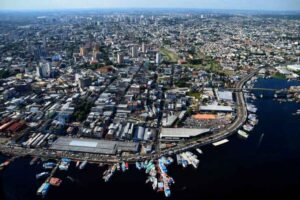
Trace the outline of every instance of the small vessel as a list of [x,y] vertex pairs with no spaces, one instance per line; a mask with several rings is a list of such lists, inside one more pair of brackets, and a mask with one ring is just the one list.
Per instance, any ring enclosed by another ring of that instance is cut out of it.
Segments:
[[87,163],[88,163],[86,159],[85,161],[82,162],[79,167],[80,170],[84,169]]
[[42,172],[38,174],[36,174],[36,179],[41,179],[39,178],[45,177],[49,175],[49,172]]
[[135,163],[137,169],[140,170],[141,170],[141,164],[138,162]]
[[170,197],[171,195],[171,191],[168,185],[166,184],[164,184],[164,192],[166,197]]
[[31,161],[30,160],[30,165],[33,165],[38,161],[39,157],[33,157]]
[[125,162],[122,162],[121,167],[121,168],[123,172],[127,170],[126,169]]
[[8,160],[4,161],[4,162],[0,164],[0,170],[1,170],[5,169],[3,168],[9,165],[11,163],[9,162],[11,161]]
[[125,164],[126,171],[127,170],[129,169],[129,165],[127,161]]
[[79,159],[76,163],[76,168],[79,167],[80,163]]
[[76,180],[70,176],[65,177],[70,180],[72,182],[74,182]]
[[247,134],[246,132],[242,130],[238,130],[238,134],[242,137],[246,139],[247,139],[249,135],[248,136],[248,132]]
[[51,178],[50,179],[49,183],[54,186],[60,186],[60,185],[62,182],[62,180],[58,178],[53,177]]
[[199,154],[203,154],[203,151],[201,149],[197,148],[196,150]]
[[263,94],[260,94],[260,98],[263,98]]
[[43,183],[37,191],[37,195],[41,195],[41,196],[45,197],[49,189],[50,185],[50,184],[46,182],[44,183]]
[[62,158],[60,163],[59,168],[61,170],[67,171],[69,167],[71,160],[68,158]]
[[180,165],[182,164],[182,159],[180,155],[181,154],[177,154],[176,156],[177,164]]
[[244,130],[249,132],[253,130],[254,128],[255,127],[249,124],[245,124],[244,126],[243,124],[243,128]]
[[226,143],[230,141],[227,139],[223,139],[223,140],[213,143],[213,146],[218,146]]
[[117,169],[119,172],[121,168],[120,163],[117,163]]
[[43,164],[43,168],[46,169],[52,169],[57,165],[55,163],[51,162],[47,162]]

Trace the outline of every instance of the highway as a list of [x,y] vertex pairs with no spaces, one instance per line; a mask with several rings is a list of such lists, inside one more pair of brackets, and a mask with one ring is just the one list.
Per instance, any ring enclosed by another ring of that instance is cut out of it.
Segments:
[[205,137],[202,137],[197,140],[190,140],[183,143],[179,143],[177,146],[158,152],[154,154],[150,154],[142,156],[140,155],[136,155],[125,157],[101,155],[95,155],[91,154],[83,156],[79,156],[83,154],[73,154],[70,152],[56,152],[52,150],[46,149],[33,149],[18,147],[0,146],[0,152],[7,155],[16,156],[36,156],[48,159],[58,159],[62,157],[67,157],[73,160],[87,160],[92,163],[114,163],[122,161],[133,162],[140,160],[153,159],[157,159],[162,156],[166,155],[175,154],[189,149],[206,145],[219,141],[228,137],[236,132],[245,122],[247,118],[247,114],[246,103],[244,98],[242,89],[245,83],[254,76],[262,68],[258,68],[242,78],[239,82],[236,83],[236,92],[235,90],[236,100],[237,116],[235,121],[229,125],[219,132],[215,132]]

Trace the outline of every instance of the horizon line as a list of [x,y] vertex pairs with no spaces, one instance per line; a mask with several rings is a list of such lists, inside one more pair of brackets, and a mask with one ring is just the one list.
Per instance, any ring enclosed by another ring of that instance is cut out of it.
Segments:
[[198,7],[200,8],[182,7],[94,7],[96,8],[90,7],[79,8],[75,7],[73,8],[71,7],[67,8],[18,8],[3,8],[5,9],[0,8],[0,12],[6,11],[10,11],[12,12],[16,11],[19,12],[40,11],[40,12],[47,11],[64,11],[86,10],[84,11],[91,10],[132,10],[136,9],[145,10],[160,10],[164,9],[169,10],[194,10],[213,11],[234,11],[263,12],[300,12],[300,9],[296,10],[284,9],[286,10],[270,9],[245,9],[231,8],[233,9],[227,8],[204,8]]

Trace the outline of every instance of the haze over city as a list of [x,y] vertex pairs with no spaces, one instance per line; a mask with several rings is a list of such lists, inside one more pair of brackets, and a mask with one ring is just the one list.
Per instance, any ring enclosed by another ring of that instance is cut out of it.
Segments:
[[259,0],[151,0],[153,1],[145,0],[108,0],[110,1],[102,0],[34,0],[1,0],[0,5],[0,10],[23,10],[56,9],[75,9],[98,8],[188,8],[211,9],[227,9],[250,10],[262,10],[287,11],[291,11],[300,10],[300,4],[299,0],[269,0],[265,1]]

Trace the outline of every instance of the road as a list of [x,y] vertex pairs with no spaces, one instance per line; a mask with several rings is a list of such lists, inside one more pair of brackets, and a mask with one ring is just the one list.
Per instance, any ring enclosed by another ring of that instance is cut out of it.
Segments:
[[15,156],[24,156],[28,155],[33,156],[37,156],[45,158],[58,159],[62,157],[67,157],[73,160],[87,160],[93,163],[114,163],[122,161],[133,162],[140,160],[153,159],[157,159],[162,156],[181,152],[189,149],[206,145],[222,140],[233,134],[246,122],[247,116],[246,102],[245,102],[242,90],[241,90],[246,82],[254,76],[262,68],[258,68],[242,78],[236,85],[236,93],[235,91],[236,98],[237,116],[235,121],[224,129],[218,132],[213,133],[208,136],[200,138],[197,140],[191,140],[180,144],[172,148],[167,149],[156,153],[157,154],[144,155],[146,156],[137,155],[125,157],[112,156],[102,155],[94,155],[90,154],[88,158],[86,156],[78,156],[84,154],[73,154],[69,152],[56,152],[52,150],[46,149],[31,149],[19,147],[11,147],[0,145],[0,152],[4,154]]

